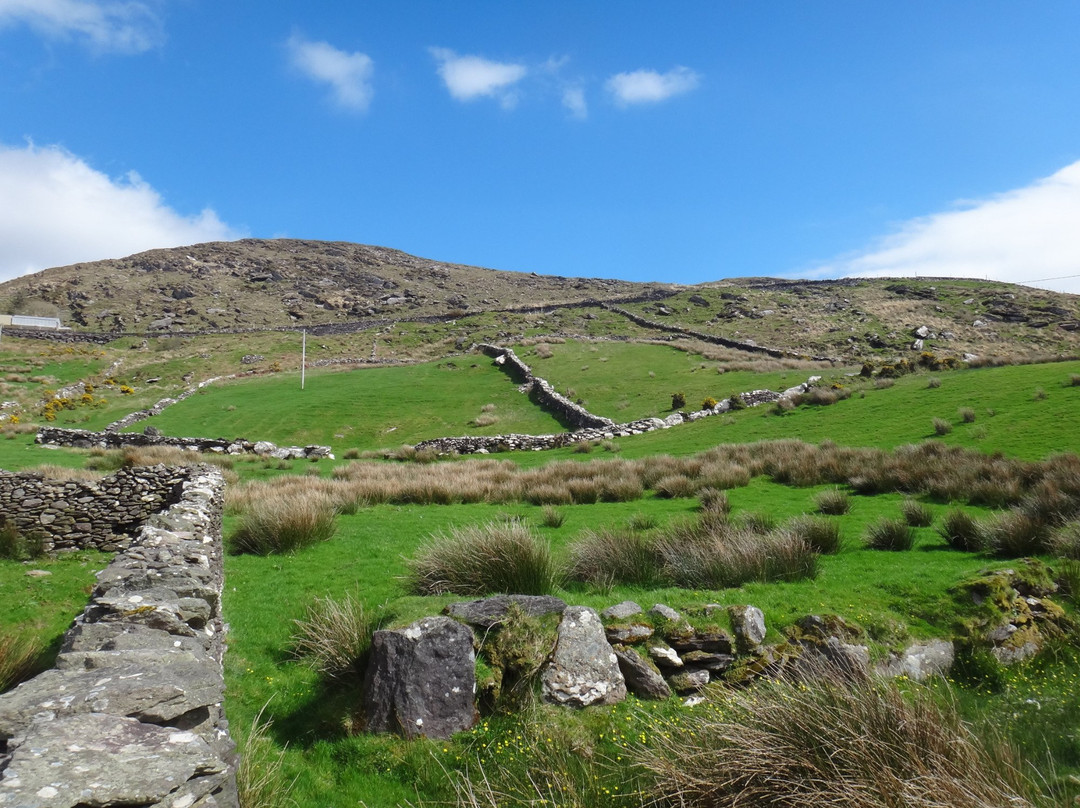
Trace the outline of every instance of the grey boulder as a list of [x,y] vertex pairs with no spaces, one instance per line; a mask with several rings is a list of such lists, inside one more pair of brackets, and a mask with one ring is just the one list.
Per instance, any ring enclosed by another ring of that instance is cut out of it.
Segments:
[[472,630],[449,617],[429,617],[418,621],[403,629],[376,631],[372,637],[371,657],[364,687],[364,704],[368,731],[397,733],[409,738],[421,736],[444,739],[475,725],[478,716],[475,701],[475,655]]

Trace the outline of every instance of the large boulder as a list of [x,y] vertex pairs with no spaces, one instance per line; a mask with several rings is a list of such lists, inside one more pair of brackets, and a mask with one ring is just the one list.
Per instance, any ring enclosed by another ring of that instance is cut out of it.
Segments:
[[421,736],[444,739],[475,725],[478,717],[475,701],[475,655],[472,630],[449,617],[427,617],[403,629],[376,631],[372,637],[371,658],[364,686],[364,706],[368,731],[397,733],[409,738]]
[[607,639],[599,616],[593,609],[585,607],[567,607],[559,624],[556,646],[551,660],[541,675],[543,698],[549,702],[576,707],[584,707],[595,704],[614,704],[626,697],[626,685],[615,654]]

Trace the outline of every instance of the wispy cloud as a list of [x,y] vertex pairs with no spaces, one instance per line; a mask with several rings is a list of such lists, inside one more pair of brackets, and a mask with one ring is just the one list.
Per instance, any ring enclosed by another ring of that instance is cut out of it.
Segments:
[[460,101],[469,101],[484,97],[496,98],[504,108],[509,108],[517,103],[517,94],[514,88],[528,73],[527,68],[521,64],[497,62],[473,55],[458,55],[454,51],[444,48],[433,47],[428,50],[438,63],[437,70],[452,97]]
[[77,39],[85,41],[96,51],[129,54],[141,53],[160,45],[164,40],[163,25],[156,10],[157,3],[140,2],[135,0],[0,0],[0,25],[26,24],[44,36],[53,39]]
[[291,64],[306,76],[318,82],[324,83],[330,87],[335,101],[339,106],[352,111],[363,112],[368,109],[374,93],[371,82],[374,74],[374,64],[372,59],[364,53],[342,51],[323,41],[311,41],[294,34],[287,43]]
[[237,238],[242,235],[221,221],[212,209],[187,217],[170,208],[155,190],[134,173],[118,180],[108,177],[60,147],[7,147],[0,143],[0,281],[52,266],[128,255],[142,250]]
[[1080,160],[1033,184],[985,199],[960,203],[956,209],[910,220],[868,248],[818,267],[807,274],[817,277],[860,276],[875,277],[912,275],[985,278],[1080,293],[1080,212]]
[[585,91],[583,87],[579,85],[565,86],[562,93],[562,104],[568,110],[572,117],[582,120],[588,117],[588,108],[585,95]]
[[621,106],[662,102],[674,96],[687,93],[695,89],[700,83],[700,75],[688,67],[677,66],[665,73],[649,70],[641,70],[615,74],[607,80],[605,87],[612,95],[616,103]]

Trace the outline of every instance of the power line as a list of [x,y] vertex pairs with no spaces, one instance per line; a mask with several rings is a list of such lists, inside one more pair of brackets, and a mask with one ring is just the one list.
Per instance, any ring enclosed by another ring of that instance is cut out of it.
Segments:
[[1054,280],[1064,279],[1068,279],[1080,277],[1080,274],[1072,274],[1074,275],[1061,276],[1050,278],[1029,280],[1024,282],[1029,284]]

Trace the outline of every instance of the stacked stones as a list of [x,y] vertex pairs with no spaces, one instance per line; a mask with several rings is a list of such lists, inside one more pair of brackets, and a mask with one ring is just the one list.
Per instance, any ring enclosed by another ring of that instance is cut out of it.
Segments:
[[133,805],[178,808],[237,808],[234,751],[222,709],[224,686],[221,662],[223,653],[221,523],[224,484],[219,470],[204,465],[188,471],[175,505],[151,517],[130,546],[100,574],[89,604],[66,635],[55,667],[0,696],[0,805],[24,808],[69,808],[91,805]]
[[114,551],[130,546],[131,536],[151,515],[176,502],[186,475],[185,469],[158,465],[123,469],[98,482],[61,481],[49,480],[36,473],[13,473],[0,470],[0,513],[21,532],[43,537],[45,552],[87,548]]
[[[836,617],[807,616],[795,626],[784,643],[764,646],[766,627],[762,612],[754,606],[704,605],[703,614],[730,622],[733,635],[718,627],[694,628],[678,611],[658,603],[646,614],[638,604],[626,600],[599,613],[589,608],[572,606],[553,596],[501,595],[484,599],[449,604],[445,616],[424,618],[405,628],[375,632],[364,689],[366,729],[373,732],[395,732],[407,737],[445,738],[474,726],[478,718],[475,671],[476,651],[507,629],[512,614],[525,618],[560,617],[550,653],[531,667],[540,671],[540,696],[549,703],[577,708],[616,703],[630,693],[642,699],[666,699],[676,694],[691,705],[703,699],[700,690],[720,679],[739,683],[787,671],[796,676],[811,676],[825,664],[841,671],[871,673],[868,648],[856,643],[858,632]],[[887,659],[872,670],[884,676],[906,675],[917,680],[946,672],[952,663],[954,646],[945,640],[917,644]]]
[[35,443],[78,448],[100,448],[115,449],[131,447],[166,446],[199,452],[222,454],[256,454],[282,459],[305,459],[334,458],[330,446],[312,445],[301,447],[278,447],[270,441],[253,442],[243,439],[212,439],[189,437],[174,437],[155,434],[135,433],[101,432],[45,426],[40,428],[35,439]]

